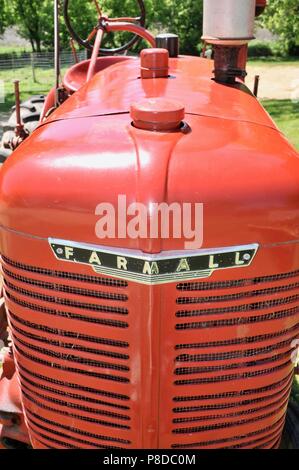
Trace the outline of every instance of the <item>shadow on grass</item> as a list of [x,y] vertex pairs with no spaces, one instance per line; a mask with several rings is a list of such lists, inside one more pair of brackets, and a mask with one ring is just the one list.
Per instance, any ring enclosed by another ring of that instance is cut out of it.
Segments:
[[281,119],[284,116],[289,117],[290,119],[299,117],[299,102],[283,99],[285,100],[262,100],[262,104],[272,116],[274,119],[277,118]]
[[249,57],[249,62],[264,62],[276,64],[289,62],[290,63],[299,63],[299,57],[294,56],[294,57],[285,56],[287,57],[270,56],[261,56],[259,57]]
[[[5,103],[0,103],[0,113],[7,113],[11,112],[11,108],[16,105],[15,104],[15,97],[14,93],[6,93],[5,99]],[[38,94],[44,95],[48,93],[48,90],[42,89],[38,90],[34,89],[34,91],[23,91],[21,94],[21,100],[24,101],[26,100],[33,95],[40,95]]]

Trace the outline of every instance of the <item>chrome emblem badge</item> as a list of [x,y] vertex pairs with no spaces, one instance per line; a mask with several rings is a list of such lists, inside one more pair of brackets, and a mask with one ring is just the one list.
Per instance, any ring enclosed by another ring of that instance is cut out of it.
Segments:
[[214,271],[231,268],[241,268],[248,267],[256,255],[259,245],[255,244],[215,249],[201,249],[196,251],[164,252],[152,255],[133,250],[111,249],[105,247],[54,239],[49,239],[50,246],[56,258],[61,261],[89,265],[96,273],[124,279],[138,283],[152,285],[197,279],[209,277]]

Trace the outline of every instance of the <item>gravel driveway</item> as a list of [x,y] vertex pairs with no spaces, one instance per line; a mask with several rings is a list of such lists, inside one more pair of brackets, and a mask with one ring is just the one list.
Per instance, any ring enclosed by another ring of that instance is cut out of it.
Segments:
[[277,64],[273,63],[274,64],[264,63],[266,64],[249,62],[247,69],[248,75],[246,82],[250,89],[253,90],[254,76],[256,75],[260,75],[260,82],[259,93],[258,95],[260,99],[272,99],[283,100],[288,99],[299,100],[299,61],[289,65],[281,63]]

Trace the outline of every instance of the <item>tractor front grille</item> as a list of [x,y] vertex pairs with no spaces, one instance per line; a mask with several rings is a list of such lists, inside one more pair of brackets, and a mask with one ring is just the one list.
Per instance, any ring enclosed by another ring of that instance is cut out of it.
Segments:
[[292,366],[290,361],[294,340],[298,338],[299,328],[299,282],[299,271],[261,277],[230,281],[181,283],[176,286],[177,293],[175,297],[176,310],[171,328],[176,330],[173,361],[172,400],[172,438],[167,440],[172,448],[269,448],[277,446],[281,435],[293,377]]
[[131,351],[129,337],[130,325],[128,303],[128,282],[29,266],[3,257],[2,266],[7,307],[28,425],[34,443],[49,448],[128,448],[136,438],[132,430],[131,393]]
[[[78,266],[71,272],[28,265],[3,256],[2,263],[7,310],[28,426],[34,447],[47,448],[122,448],[155,447],[179,449],[208,448],[275,448],[279,444],[293,377],[293,366],[291,362],[292,344],[299,334],[299,270],[232,280],[227,279],[198,281],[149,287],[122,280],[88,274],[88,267]],[[156,435],[151,442],[146,439],[150,424]]]

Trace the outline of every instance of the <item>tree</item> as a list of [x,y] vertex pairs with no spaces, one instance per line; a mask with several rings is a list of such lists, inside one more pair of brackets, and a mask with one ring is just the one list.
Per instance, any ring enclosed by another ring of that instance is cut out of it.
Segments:
[[273,33],[278,35],[282,51],[287,54],[294,52],[299,45],[299,0],[270,0],[268,6],[260,20],[262,25],[269,29]]
[[12,25],[17,25],[21,36],[29,40],[34,52],[40,52],[44,37],[47,32],[50,21],[53,22],[53,16],[49,14],[52,9],[52,0],[5,0],[8,17],[8,22]]
[[[147,15],[147,24],[153,33],[166,32],[176,33],[180,36],[181,48],[182,53],[196,53],[200,40],[202,28],[202,0],[183,0],[145,0]],[[39,52],[42,46],[52,49],[54,32],[53,11],[54,0],[0,0],[0,8],[3,1],[9,14],[10,24],[17,25],[22,36],[30,41],[33,51]],[[74,27],[82,37],[86,38],[97,21],[97,14],[93,0],[69,0],[70,14]],[[136,0],[98,0],[104,12],[114,17],[129,16],[136,16],[138,9]],[[104,47],[116,47],[125,42],[130,34],[126,33],[108,34],[104,43]],[[62,47],[69,47],[69,34],[66,29],[61,14],[61,37]],[[64,1],[60,0],[61,6]]]
[[180,41],[180,48],[182,53],[196,54],[201,43],[203,12],[203,0],[186,0],[182,1],[178,0],[149,0],[145,3],[149,6],[148,11],[148,24],[150,25],[150,29],[156,33],[163,32],[171,32],[179,35]]
[[5,2],[5,0],[0,0],[0,34],[3,34],[4,31],[6,26],[7,26],[7,12]]

